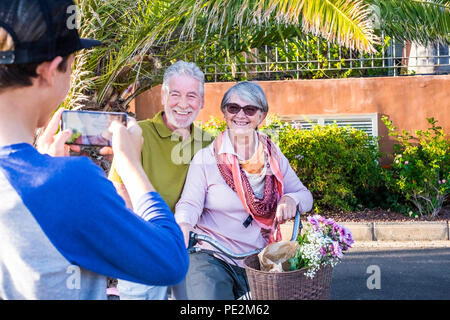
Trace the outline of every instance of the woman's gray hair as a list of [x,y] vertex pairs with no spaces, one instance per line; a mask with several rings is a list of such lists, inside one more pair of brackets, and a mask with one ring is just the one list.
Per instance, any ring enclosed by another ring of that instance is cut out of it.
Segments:
[[234,95],[247,102],[255,106],[260,108],[264,112],[268,112],[268,108],[269,110],[267,99],[263,90],[261,86],[255,82],[243,81],[239,82],[232,87],[225,93],[221,103],[221,110],[225,112],[225,106],[229,101],[232,95]]
[[169,83],[170,79],[174,76],[178,76],[183,75],[189,76],[199,81],[200,82],[199,86],[199,90],[202,97],[204,96],[204,74],[200,68],[194,63],[187,62],[180,60],[173,64],[167,68],[164,74],[162,87],[163,93],[167,93],[169,90]]

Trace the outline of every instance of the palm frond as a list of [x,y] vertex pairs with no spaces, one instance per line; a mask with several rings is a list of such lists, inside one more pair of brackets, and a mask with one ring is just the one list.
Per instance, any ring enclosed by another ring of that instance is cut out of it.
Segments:
[[[163,26],[159,23],[160,15],[170,3],[170,1],[157,1],[143,0],[138,2],[126,0],[103,1],[99,0],[79,0],[80,6],[83,13],[83,17],[80,32],[83,37],[94,37],[103,42],[102,46],[89,51],[85,51],[79,54],[85,56],[83,65],[78,64],[78,68],[82,68],[93,72],[90,83],[85,83],[82,77],[79,81],[86,84],[83,89],[86,93],[93,89],[96,93],[95,98],[98,108],[107,109],[109,101],[116,99],[130,84],[139,79],[142,68],[149,72],[161,67],[157,60],[152,57],[152,49],[156,47],[155,43],[160,34],[160,30]],[[145,68],[140,67],[145,64]]]
[[379,21],[379,29],[386,34],[399,40],[406,40],[426,45],[431,42],[435,43],[450,44],[450,0],[367,0],[365,1],[373,5],[374,9],[377,13]]
[[240,29],[247,27],[265,27],[271,24],[301,25],[304,33],[314,33],[330,40],[339,42],[349,47],[369,52],[374,52],[373,44],[377,42],[377,38],[371,26],[370,11],[364,1],[360,0],[351,1],[347,0],[239,0],[217,0],[205,1],[187,0],[177,2],[171,9],[174,15],[185,15],[186,19],[181,34],[191,38],[200,21],[205,24],[205,35],[212,33],[226,34],[236,27]]
[[362,1],[357,1],[339,0],[335,1],[323,0],[316,0],[312,1],[305,1],[303,12],[303,29],[308,32],[321,36],[328,40],[334,40],[348,48],[369,52],[375,52],[373,44],[380,42],[374,33],[372,23],[370,16],[371,12],[367,5]]

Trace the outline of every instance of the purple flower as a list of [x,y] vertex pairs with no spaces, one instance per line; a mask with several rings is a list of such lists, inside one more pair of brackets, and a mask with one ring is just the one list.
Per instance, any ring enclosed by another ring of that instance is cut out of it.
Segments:
[[331,218],[327,219],[319,215],[315,215],[313,216],[309,216],[308,219],[312,232],[319,232],[326,238],[330,241],[329,244],[324,247],[320,248],[318,253],[326,260],[335,258],[340,259],[343,257],[343,252],[347,250],[351,247],[354,242],[352,235],[350,231],[344,227],[338,224]]
[[316,218],[314,217],[316,216],[308,216],[308,218],[307,218],[309,223],[313,225],[318,225],[318,222]]
[[407,161],[405,161],[405,165],[408,165],[409,162]]
[[351,233],[349,232],[348,231],[344,240],[344,242],[348,247],[352,247],[351,246],[354,242],[354,240]]
[[338,242],[337,241],[333,241],[335,242],[332,242],[331,247],[332,245],[332,251],[335,256],[339,258],[342,258],[343,256],[343,254],[340,246]]
[[319,252],[322,256],[326,256],[327,254],[326,248],[325,247],[321,247],[319,251]]
[[300,159],[304,158],[304,156],[299,154],[294,157],[298,160],[302,160]]
[[340,229],[338,225],[334,223],[332,226],[332,229],[333,235],[339,234]]

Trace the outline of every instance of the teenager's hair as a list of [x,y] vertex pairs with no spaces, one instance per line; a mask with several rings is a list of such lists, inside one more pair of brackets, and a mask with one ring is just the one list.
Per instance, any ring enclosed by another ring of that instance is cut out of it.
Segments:
[[225,110],[225,106],[229,101],[232,95],[234,95],[253,105],[260,108],[264,112],[268,112],[269,106],[264,92],[261,86],[255,82],[243,81],[239,82],[232,87],[225,93],[221,103],[221,110],[223,111]]
[[[42,62],[40,63],[12,64],[0,64],[0,91],[7,88],[32,86],[32,79],[37,77],[36,69]],[[0,51],[14,51],[14,44],[13,40],[11,36],[4,28],[0,27]],[[67,61],[69,56],[65,56],[62,61],[58,66],[58,71],[62,72],[66,72],[68,65]]]
[[194,63],[190,63],[180,60],[168,67],[165,72],[163,80],[162,89],[163,93],[167,93],[169,90],[169,82],[171,77],[176,76],[184,75],[192,77],[200,82],[199,86],[199,90],[202,97],[204,96],[204,74],[198,66]]

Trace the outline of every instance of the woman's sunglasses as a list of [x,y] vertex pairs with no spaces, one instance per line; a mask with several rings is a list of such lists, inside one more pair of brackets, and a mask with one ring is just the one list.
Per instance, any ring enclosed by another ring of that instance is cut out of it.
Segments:
[[248,105],[242,107],[239,105],[235,103],[228,103],[225,105],[225,109],[231,114],[237,114],[240,112],[241,108],[247,116],[254,116],[258,110],[262,110],[256,106]]

